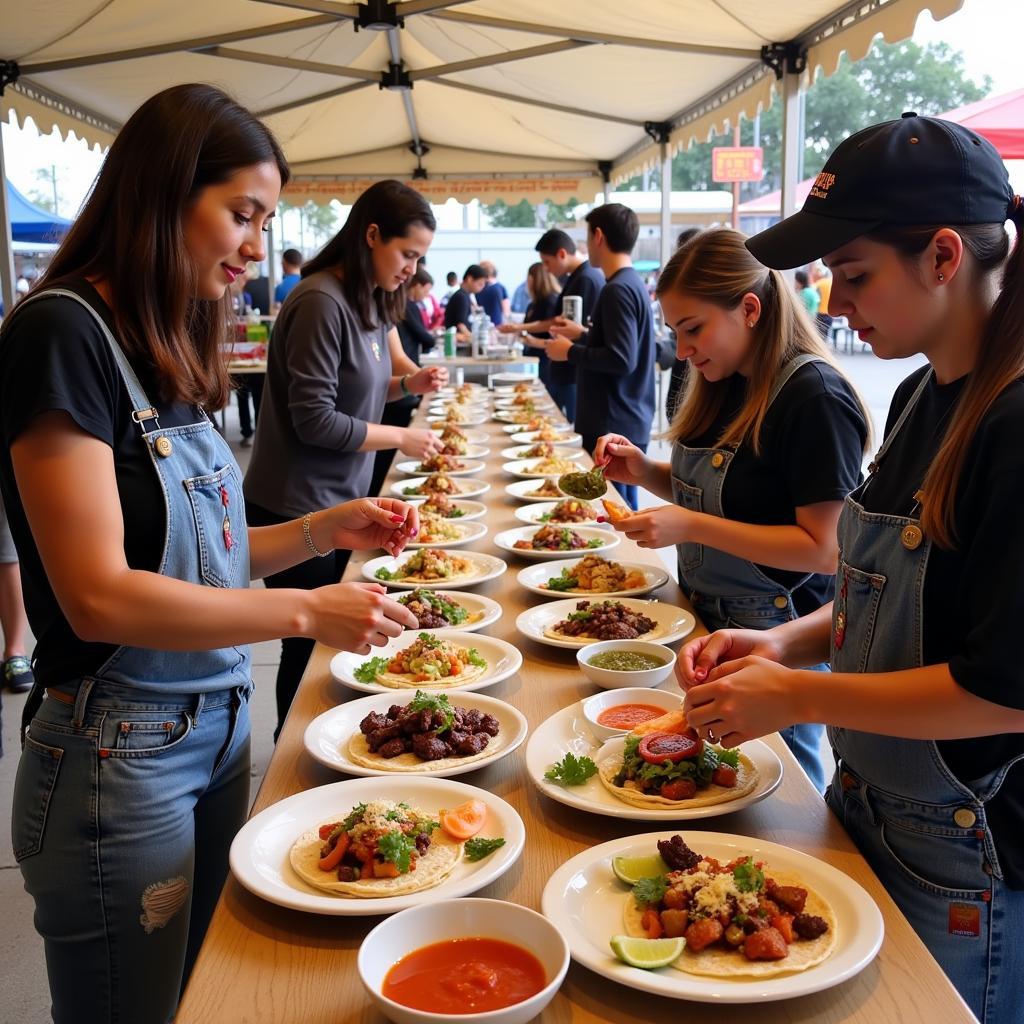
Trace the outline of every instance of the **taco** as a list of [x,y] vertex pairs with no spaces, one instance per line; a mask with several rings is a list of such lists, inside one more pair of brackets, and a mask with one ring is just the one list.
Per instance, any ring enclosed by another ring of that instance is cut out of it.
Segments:
[[549,578],[546,584],[540,584],[541,588],[564,593],[613,593],[619,591],[638,589],[646,585],[647,578],[644,572],[638,569],[627,570],[619,563],[605,559],[595,554],[586,554],[582,560],[574,565],[563,568],[559,576]]
[[653,619],[619,601],[604,600],[594,602],[583,600],[576,603],[576,609],[564,619],[544,629],[544,634],[552,639],[567,640],[595,641],[615,639],[655,639],[662,630]]
[[598,775],[605,788],[620,800],[636,807],[690,809],[734,801],[752,792],[757,786],[758,770],[745,754],[702,741],[688,725],[680,709],[640,724],[625,736],[623,750],[599,760]]
[[461,858],[463,845],[447,836],[430,816],[403,803],[380,800],[356,806],[344,819],[332,821],[302,834],[290,849],[290,864],[301,879],[316,888],[341,896],[360,898],[377,898],[404,895],[435,887],[450,875]]
[[413,700],[404,706],[394,705],[384,714],[370,712],[360,723],[360,731],[349,739],[347,754],[355,764],[385,772],[410,773],[442,770],[479,760],[493,753],[500,740],[500,724],[495,717],[475,709],[451,705],[446,694],[433,694],[418,690]]
[[828,903],[793,874],[772,871],[764,864],[742,856],[725,865],[690,851],[680,836],[658,842],[658,849],[670,870],[658,878],[641,879],[626,898],[624,921],[626,933],[636,937],[686,937],[686,950],[670,965],[685,973],[714,977],[767,978],[801,972],[827,959],[837,945],[837,925],[834,911]]
[[435,548],[424,548],[415,552],[402,564],[392,571],[382,568],[376,570],[375,577],[383,582],[438,583],[442,581],[446,583],[455,583],[471,579],[478,575],[477,567],[472,560]]
[[471,612],[454,597],[445,597],[429,589],[418,588],[398,598],[398,603],[405,605],[418,619],[417,629],[439,629],[470,624],[484,617],[484,610]]
[[419,532],[416,538],[418,542],[428,544],[442,544],[463,539],[466,533],[465,529],[460,525],[450,522],[445,518],[427,514],[421,514]]
[[393,688],[436,687],[464,686],[483,677],[488,668],[487,660],[474,648],[466,648],[433,634],[421,632],[412,644],[394,653],[391,657],[379,656],[369,659],[355,669],[354,676],[359,682],[374,683]]

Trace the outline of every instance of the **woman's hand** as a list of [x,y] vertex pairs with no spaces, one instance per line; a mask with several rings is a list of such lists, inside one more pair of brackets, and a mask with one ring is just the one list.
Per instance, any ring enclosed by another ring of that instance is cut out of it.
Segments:
[[796,691],[797,672],[767,658],[750,655],[719,666],[710,673],[708,681],[688,689],[684,703],[684,710],[688,723],[703,737],[730,747],[792,725],[800,721]]
[[417,458],[423,461],[441,452],[443,445],[438,432],[430,429],[414,428],[402,428],[403,439],[399,449],[403,454]]
[[321,514],[326,521],[331,547],[353,550],[370,550],[382,547],[395,558],[403,551],[408,541],[418,533],[419,520],[416,508],[396,498],[382,497],[357,499],[335,506]]
[[311,592],[313,615],[311,630],[312,637],[332,648],[363,654],[369,653],[372,646],[383,646],[407,628],[417,628],[418,620],[406,607],[387,597],[383,586],[373,583],[341,583],[318,588]]
[[510,334],[515,333],[521,330],[521,325],[516,323],[508,322],[497,325],[496,332],[503,334]]
[[627,484],[642,484],[651,466],[650,461],[644,453],[624,436],[616,434],[607,434],[598,439],[593,456],[595,465],[602,466],[608,479]]
[[771,630],[733,629],[723,629],[696,639],[685,645],[679,653],[675,669],[677,680],[684,690],[706,682],[713,670],[722,665],[745,657],[752,656],[780,663],[782,659],[781,645]]
[[448,370],[444,367],[436,366],[422,368],[414,373],[407,375],[405,380],[406,390],[413,394],[420,395],[435,392],[444,387],[448,380]]
[[693,513],[689,510],[673,505],[666,505],[657,508],[635,513],[621,520],[601,519],[609,522],[617,532],[621,532],[644,548],[659,548],[681,543],[688,540]]

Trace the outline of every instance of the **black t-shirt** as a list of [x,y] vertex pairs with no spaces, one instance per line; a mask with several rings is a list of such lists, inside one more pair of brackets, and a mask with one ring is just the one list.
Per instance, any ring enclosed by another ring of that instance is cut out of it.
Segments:
[[[967,691],[1001,706],[1024,711],[1024,668],[1021,663],[1019,629],[1024,619],[1024,592],[1020,570],[1024,563],[1024,529],[1020,528],[1024,494],[1024,382],[1018,381],[1004,391],[982,421],[969,451],[955,496],[956,549],[946,550],[931,546],[923,589],[923,656],[925,664],[948,663],[953,679]],[[913,514],[915,492],[921,487],[928,466],[935,456],[967,377],[940,386],[933,377],[863,493],[863,504],[868,511],[904,516]],[[1024,886],[1024,765],[1024,761],[1013,767],[987,809],[1005,876],[1014,889]],[[938,742],[945,763],[964,782],[979,778],[1024,752],[1024,734],[1005,734],[978,738]],[[927,371],[925,366],[902,383],[893,398],[886,429],[888,433]]]
[[[761,454],[757,456],[749,444],[740,445],[729,467],[722,494],[723,513],[727,519],[761,525],[790,525],[796,522],[795,508],[828,501],[840,501],[859,484],[867,426],[860,406],[847,380],[827,362],[812,362],[796,370],[768,410],[761,430]],[[737,373],[728,381],[729,391],[721,412],[706,434],[685,441],[688,447],[713,447],[740,410],[746,394],[747,379]],[[834,575],[814,574],[792,594],[796,610],[802,616],[833,599]],[[767,566],[758,566],[764,574],[789,590],[804,574]]]
[[[561,303],[561,293],[554,292],[535,301],[530,302],[525,312],[524,322],[529,323],[551,319],[560,313]],[[561,364],[555,364],[550,361],[544,348],[536,348],[532,347],[528,349],[528,354],[535,355],[539,358],[538,370],[540,379],[545,382],[552,379],[551,374],[552,368]],[[534,337],[547,339],[551,337],[550,333],[546,331],[532,333]],[[575,380],[575,369],[572,367],[572,379]]]
[[472,300],[470,294],[460,287],[451,295],[445,308],[444,327],[456,327],[460,324],[469,327],[472,308]]
[[[419,305],[411,299],[407,299],[405,317],[397,326],[399,337],[404,353],[419,366],[422,353],[433,349],[436,343],[434,337],[424,324]],[[386,404],[394,408],[417,408],[420,402],[419,396],[407,395]]]
[[[50,687],[96,671],[116,648],[111,645],[84,642],[74,634],[54,595],[36,549],[14,479],[10,448],[38,414],[61,409],[82,429],[110,446],[114,453],[115,471],[124,521],[124,548],[129,567],[157,572],[162,556],[167,521],[163,493],[138,425],[131,419],[132,408],[123,380],[101,330],[89,312],[73,299],[57,297],[33,301],[17,311],[5,324],[0,336],[0,405],[4,443],[0,455],[0,486],[20,560],[26,611],[37,642],[35,670],[40,683]],[[204,413],[194,405],[162,403],[151,372],[134,364],[139,381],[158,410],[160,426],[170,427],[202,421]],[[84,281],[69,287],[96,308],[114,334],[111,312],[93,287]]]
[[[556,315],[561,309],[561,297],[570,296],[579,296],[582,300],[582,324],[587,326],[591,323],[598,299],[605,283],[604,274],[585,259],[564,281],[556,312],[549,315]],[[557,384],[576,384],[576,367],[570,362],[551,362],[549,370],[551,380]]]

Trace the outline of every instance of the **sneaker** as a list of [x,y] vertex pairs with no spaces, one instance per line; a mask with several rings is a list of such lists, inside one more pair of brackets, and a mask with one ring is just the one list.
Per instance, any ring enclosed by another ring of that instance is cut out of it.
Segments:
[[28,691],[33,687],[35,680],[29,659],[23,655],[16,655],[3,661],[3,670],[4,682],[8,690],[15,693],[23,693]]

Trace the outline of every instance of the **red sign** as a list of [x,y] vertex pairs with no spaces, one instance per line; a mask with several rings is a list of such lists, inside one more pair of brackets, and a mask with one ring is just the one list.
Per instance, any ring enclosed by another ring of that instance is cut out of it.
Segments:
[[714,147],[712,151],[712,179],[716,182],[741,182],[760,181],[763,176],[763,149],[759,147]]

